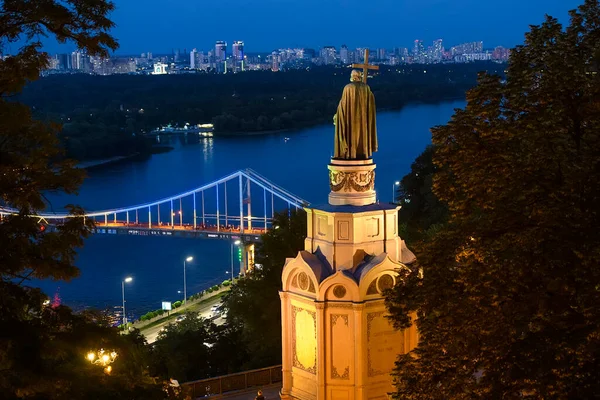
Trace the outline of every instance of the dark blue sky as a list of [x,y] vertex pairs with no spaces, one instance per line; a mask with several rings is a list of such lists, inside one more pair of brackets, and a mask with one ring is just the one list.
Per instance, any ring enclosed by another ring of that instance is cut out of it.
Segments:
[[[111,17],[117,25],[113,32],[121,44],[117,54],[134,54],[150,51],[156,54],[170,52],[172,48],[209,50],[216,40],[226,40],[230,45],[233,40],[244,40],[247,52],[272,50],[281,47],[319,47],[325,45],[338,46],[345,43],[350,47],[409,47],[416,38],[421,39],[428,43],[439,38],[444,39],[446,47],[466,41],[483,40],[486,47],[501,45],[511,47],[522,42],[529,25],[541,23],[545,13],[554,16],[564,23],[568,23],[568,10],[575,8],[584,0],[324,0],[113,0],[118,8]],[[50,51],[59,50],[54,46],[48,46]]]

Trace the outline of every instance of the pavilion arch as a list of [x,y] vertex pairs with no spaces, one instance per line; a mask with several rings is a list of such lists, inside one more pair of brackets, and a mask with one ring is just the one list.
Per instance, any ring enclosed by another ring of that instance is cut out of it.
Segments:
[[381,290],[393,287],[398,282],[398,270],[409,269],[406,265],[392,260],[384,253],[374,258],[362,266],[358,267],[355,273],[359,283],[359,291],[361,299],[377,298],[381,296]]
[[322,264],[318,257],[305,251],[300,251],[295,258],[288,258],[284,267],[282,275],[283,291],[286,292],[288,291],[309,297],[316,298],[319,290],[319,286],[323,279],[332,273],[328,270],[326,266]]
[[323,280],[319,288],[317,300],[322,301],[328,300],[329,301],[345,301],[360,302],[361,300],[358,286],[353,276],[349,273],[345,271],[337,271],[336,273]]

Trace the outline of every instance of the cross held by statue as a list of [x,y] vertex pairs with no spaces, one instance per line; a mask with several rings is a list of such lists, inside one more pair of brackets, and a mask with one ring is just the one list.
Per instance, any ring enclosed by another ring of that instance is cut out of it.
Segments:
[[352,68],[358,68],[363,70],[362,80],[365,84],[367,83],[368,73],[369,70],[379,70],[379,66],[371,65],[369,63],[369,49],[365,49],[364,54],[364,63],[362,64],[352,64]]

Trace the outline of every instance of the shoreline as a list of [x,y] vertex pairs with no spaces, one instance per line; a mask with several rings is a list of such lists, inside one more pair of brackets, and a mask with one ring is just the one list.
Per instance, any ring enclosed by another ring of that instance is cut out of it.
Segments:
[[[315,127],[328,125],[325,120],[319,120],[311,123],[307,123],[302,126],[292,128],[284,129],[261,131],[214,132],[214,138],[222,137],[229,138],[252,137],[256,137],[272,135],[276,135],[284,133],[293,133],[305,129],[310,129]],[[93,160],[81,162],[76,165],[77,168],[88,169],[106,166],[121,161],[131,159],[140,155],[140,153],[135,153],[127,156],[120,156],[99,160]],[[406,106],[430,104],[436,104],[464,100],[465,96],[455,96],[435,101],[413,101],[400,106],[383,108],[377,110],[378,113],[395,112],[400,111]],[[171,146],[165,146],[165,149],[161,151],[154,151],[150,152],[149,156],[173,150]],[[333,128],[333,123],[330,124]]]
[[[215,132],[214,137],[230,137],[253,136],[258,136],[271,135],[289,132],[293,132],[305,129],[308,129],[327,124],[324,119],[310,123],[306,123],[305,125],[297,127],[285,129],[262,131],[254,131],[246,132],[242,131],[234,132]],[[466,99],[465,96],[456,96],[447,98],[436,101],[412,101],[403,105],[395,107],[390,107],[378,109],[377,113],[393,112],[400,111],[406,106],[430,104],[437,104],[445,102],[452,102]],[[333,114],[331,120],[333,121]],[[333,122],[331,124],[333,127]]]

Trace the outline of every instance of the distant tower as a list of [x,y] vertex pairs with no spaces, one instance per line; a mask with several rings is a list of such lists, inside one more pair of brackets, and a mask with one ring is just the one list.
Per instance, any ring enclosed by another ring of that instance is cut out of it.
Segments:
[[244,53],[244,42],[242,41],[234,41],[233,44],[232,48],[233,64],[233,70],[236,71],[243,71]]
[[198,66],[196,64],[197,54],[197,50],[194,48],[190,53],[190,68],[193,69],[198,68]]
[[215,65],[217,72],[221,73],[225,72],[225,67],[227,47],[227,43],[224,41],[217,41],[215,45],[215,51],[214,55],[215,61]]
[[348,64],[349,62],[349,58],[348,49],[346,45],[345,44],[341,46],[340,51],[340,59],[343,64]]
[[272,71],[276,72],[279,71],[279,54],[277,51],[273,51],[271,55],[272,61]]
[[320,51],[320,57],[323,63],[323,64],[328,65],[334,64],[336,60],[337,52],[334,46],[324,46]]
[[433,42],[433,61],[436,62],[440,62],[442,59],[444,50],[443,43],[442,39],[438,39]]
[[425,55],[425,51],[424,47],[423,42],[422,40],[416,40],[414,41],[413,54],[413,58],[415,63],[420,63],[424,62]]

